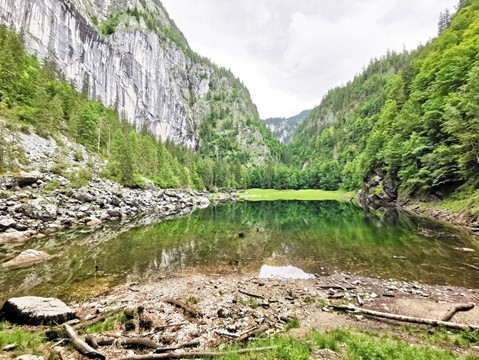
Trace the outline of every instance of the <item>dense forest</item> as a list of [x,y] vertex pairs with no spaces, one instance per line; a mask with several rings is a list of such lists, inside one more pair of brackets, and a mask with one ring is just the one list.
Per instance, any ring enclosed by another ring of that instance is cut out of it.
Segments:
[[299,185],[296,178],[301,178],[310,187],[328,189],[358,189],[368,176],[378,171],[386,172],[387,176],[399,179],[403,193],[411,196],[432,195],[443,196],[465,184],[473,188],[478,188],[479,159],[479,1],[460,1],[456,15],[442,14],[439,24],[439,36],[428,44],[410,52],[391,52],[379,59],[372,60],[367,68],[346,85],[330,90],[321,103],[302,124],[292,145],[285,150],[284,160],[295,169],[292,174],[300,172],[292,181],[291,185]]
[[[379,171],[400,181],[402,193],[410,196],[433,195],[443,196],[464,186],[475,190],[479,185],[479,0],[463,1],[459,3],[456,14],[442,14],[439,23],[439,35],[431,42],[413,51],[390,52],[381,58],[372,60],[362,73],[343,86],[330,90],[300,126],[292,144],[282,147],[260,123],[254,104],[249,104],[252,116],[238,118],[233,103],[240,93],[247,91],[242,84],[238,88],[224,89],[219,83],[212,87],[207,96],[211,112],[199,129],[201,147],[197,152],[158,140],[151,135],[124,122],[116,111],[89,99],[84,92],[75,91],[69,83],[63,80],[53,61],[47,59],[41,64],[26,51],[20,35],[0,26],[0,116],[9,121],[0,123],[0,133],[7,128],[27,132],[32,130],[43,136],[67,135],[110,162],[103,175],[130,186],[143,186],[147,178],[160,187],[191,187],[201,189],[261,187],[283,189],[287,188],[359,189],[367,177]],[[245,151],[238,140],[248,141],[247,129],[252,126],[260,130],[269,147],[269,153],[264,162],[256,162],[251,152]],[[0,143],[0,168],[7,170],[19,156],[13,140]],[[112,16],[107,23],[97,24],[106,36],[116,30],[120,17]],[[182,38],[170,36],[183,47],[189,48]],[[147,16],[134,13],[128,16]]]

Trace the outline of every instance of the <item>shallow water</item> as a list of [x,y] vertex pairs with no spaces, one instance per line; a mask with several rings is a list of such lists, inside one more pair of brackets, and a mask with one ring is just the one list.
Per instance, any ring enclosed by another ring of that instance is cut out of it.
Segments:
[[[159,277],[177,273],[193,273],[198,272],[218,274],[238,270],[258,274],[262,265],[295,266],[310,274],[329,274],[337,271],[354,273],[360,275],[444,285],[448,284],[479,288],[479,272],[466,265],[479,266],[479,241],[467,232],[426,219],[406,214],[382,216],[368,214],[351,203],[332,201],[277,201],[273,202],[244,202],[213,206],[198,210],[185,217],[157,222],[153,219],[138,219],[127,224],[109,224],[95,230],[71,231],[33,240],[20,246],[0,246],[0,263],[8,261],[22,251],[30,248],[45,251],[54,256],[46,262],[21,269],[1,270],[0,275],[1,300],[17,295],[30,294],[45,296],[57,296],[67,299],[82,299],[96,295],[127,279],[134,280]],[[238,236],[241,231],[246,236]]]

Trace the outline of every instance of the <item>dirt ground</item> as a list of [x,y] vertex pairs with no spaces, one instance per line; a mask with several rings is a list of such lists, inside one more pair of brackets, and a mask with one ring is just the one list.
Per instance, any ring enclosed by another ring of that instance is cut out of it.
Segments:
[[[250,275],[233,272],[226,275],[216,276],[196,274],[188,274],[141,283],[134,282],[118,286],[108,294],[83,303],[72,304],[80,317],[87,319],[105,311],[117,309],[130,309],[133,314],[129,331],[119,327],[106,334],[115,337],[135,337],[140,336],[150,339],[164,347],[199,340],[200,345],[195,350],[202,350],[236,341],[242,335],[260,327],[267,328],[266,334],[286,332],[286,324],[293,319],[299,320],[299,328],[292,329],[287,333],[299,337],[314,329],[324,331],[340,328],[354,328],[391,334],[413,343],[421,343],[421,340],[404,331],[393,321],[373,319],[359,314],[349,314],[333,311],[329,305],[358,305],[362,302],[362,308],[423,318],[441,319],[451,306],[466,303],[479,303],[478,290],[444,286],[433,286],[397,281],[387,281],[344,274],[336,274],[329,276],[317,276],[313,279],[296,280],[261,279]],[[451,321],[464,324],[479,325],[479,306],[469,311],[457,313]],[[465,348],[453,343],[436,345],[463,354],[479,354],[479,349],[474,347]],[[125,356],[125,350],[110,348],[108,355],[112,357]],[[168,302],[167,299],[180,300],[193,314]]]

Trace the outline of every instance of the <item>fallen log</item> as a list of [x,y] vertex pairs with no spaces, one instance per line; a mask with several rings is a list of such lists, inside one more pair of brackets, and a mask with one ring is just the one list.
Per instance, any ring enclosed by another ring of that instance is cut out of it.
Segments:
[[104,360],[105,356],[94,349],[79,337],[71,326],[66,323],[64,326],[68,336],[73,344],[79,352],[89,358],[96,359],[100,359]]
[[118,340],[118,344],[123,347],[141,347],[145,348],[156,349],[160,347],[160,344],[148,339],[141,338],[135,337],[137,338],[128,338],[120,339]]
[[252,293],[250,293],[246,291],[239,289],[238,288],[238,292],[242,294],[246,295],[250,297],[256,298],[264,300],[266,298],[261,295],[256,294]]
[[345,291],[350,290],[354,290],[357,288],[355,287],[350,286],[332,285],[328,285],[322,284],[324,285],[318,285],[319,288],[324,289],[328,289],[341,290]]
[[96,349],[98,349],[99,345],[97,342],[95,337],[91,335],[87,335],[85,338],[85,342],[93,348]]
[[461,312],[468,311],[474,308],[476,304],[472,303],[467,303],[469,304],[459,304],[451,307],[448,311],[441,319],[441,321],[446,321],[446,322],[452,319],[452,318],[457,312]]
[[173,352],[162,354],[156,354],[136,355],[120,358],[120,360],[146,360],[169,359],[189,359],[208,358],[226,356],[238,354],[244,354],[257,352],[261,352],[273,350],[277,347],[271,346],[267,347],[263,347],[247,349],[219,352],[187,352],[173,353]]
[[99,346],[107,346],[112,345],[116,342],[117,345],[123,347],[137,347],[153,349],[158,349],[161,345],[151,340],[143,338],[138,337],[134,337],[128,338],[129,337],[115,339],[114,337],[96,337],[89,335],[91,336],[86,337],[86,342],[90,344],[92,347],[96,348]]
[[426,325],[435,326],[440,326],[452,329],[461,330],[479,330],[479,325],[473,325],[456,323],[432,319],[419,318],[415,317],[382,312],[360,308],[353,306],[346,306],[332,305],[332,309],[343,311],[348,311],[357,313],[361,313],[366,315],[404,322]]
[[189,306],[181,301],[171,298],[166,298],[162,300],[171,305],[173,305],[180,308],[189,316],[193,318],[198,318],[202,317],[202,314],[198,311]]
[[200,345],[200,341],[198,340],[193,340],[193,341],[180,344],[175,346],[167,347],[159,348],[161,347],[156,348],[155,353],[162,353],[169,352],[184,348],[195,347]]
[[269,326],[267,325],[262,325],[261,327],[257,328],[242,334],[242,335],[238,337],[236,341],[239,342],[243,342],[247,340],[252,337],[254,337],[262,333],[267,331],[269,328]]

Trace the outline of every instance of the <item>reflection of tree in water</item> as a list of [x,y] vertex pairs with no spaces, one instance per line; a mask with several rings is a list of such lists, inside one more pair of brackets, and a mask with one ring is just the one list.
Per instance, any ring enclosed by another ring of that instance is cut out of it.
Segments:
[[[156,222],[153,218],[141,224],[112,224],[86,234],[69,233],[31,242],[24,246],[46,251],[54,256],[50,261],[30,268],[11,271],[0,275],[0,285],[12,292],[18,291],[18,284],[23,284],[22,291],[26,293],[29,289],[46,290],[45,295],[59,293],[71,286],[94,279],[113,277],[119,282],[128,275],[162,274],[191,267],[199,269],[216,269],[233,266],[252,269],[261,265],[265,260],[280,265],[294,265],[310,273],[320,272],[322,267],[331,270],[350,271],[366,275],[420,280],[443,283],[450,281],[458,281],[451,272],[437,271],[438,266],[461,269],[460,263],[474,264],[471,253],[453,251],[453,247],[477,247],[471,240],[456,231],[425,219],[401,213],[366,213],[352,204],[346,202],[324,201],[278,201],[274,202],[243,202],[214,206],[196,211],[189,216],[173,220]],[[394,256],[407,257],[400,261],[394,260]],[[238,235],[240,231],[246,233],[245,238]]]

